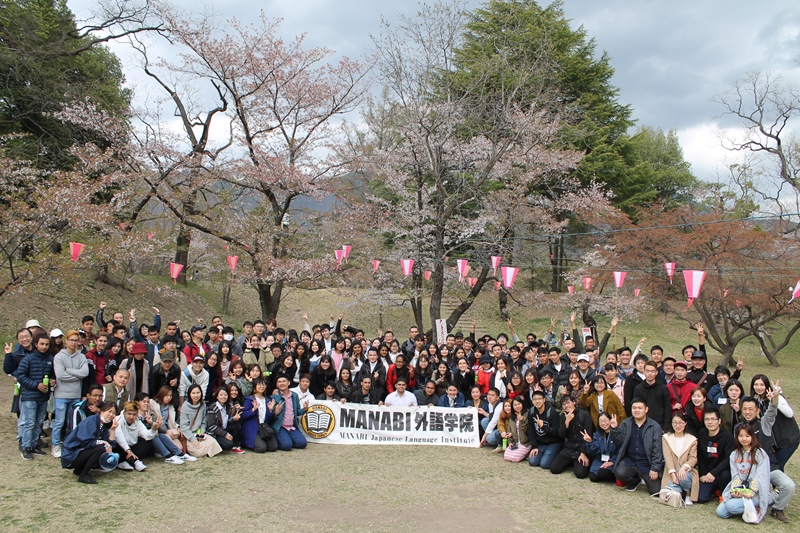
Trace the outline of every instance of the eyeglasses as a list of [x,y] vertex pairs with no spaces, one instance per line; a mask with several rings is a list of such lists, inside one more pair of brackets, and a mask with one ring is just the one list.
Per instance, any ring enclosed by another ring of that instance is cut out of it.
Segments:
[[71,338],[66,340],[69,342],[80,342],[80,338],[75,339]]

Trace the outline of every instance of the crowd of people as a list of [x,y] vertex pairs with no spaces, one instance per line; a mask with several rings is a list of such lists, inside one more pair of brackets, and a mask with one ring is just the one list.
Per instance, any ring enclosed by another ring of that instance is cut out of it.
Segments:
[[221,453],[263,453],[306,448],[307,443],[299,422],[311,400],[405,406],[476,407],[482,443],[512,462],[521,462],[559,474],[567,471],[596,483],[613,483],[632,492],[642,487],[661,501],[678,507],[715,500],[719,517],[741,516],[748,522],[759,522],[768,513],[787,523],[785,510],[795,491],[795,484],[783,470],[800,443],[800,430],[779,383],[762,374],[753,375],[747,387],[741,379],[745,361],[739,357],[733,372],[725,365],[708,370],[703,327],[698,326],[698,346],[686,345],[678,357],[667,356],[657,344],[644,353],[645,338],[636,347],[605,351],[619,320],[615,318],[601,340],[579,333],[572,313],[572,334],[555,335],[556,320],[541,339],[531,332],[520,340],[509,320],[510,335],[484,336],[450,334],[438,345],[413,326],[404,340],[387,331],[369,340],[361,329],[342,324],[342,317],[312,327],[306,316],[303,330],[278,328],[276,320],[245,322],[239,333],[216,316],[208,327],[202,320],[182,331],[178,320],[163,326],[157,307],[151,324],[139,324],[134,310],[105,319],[106,302],[101,302],[97,314],[84,316],[79,328],[47,331],[32,319],[5,346],[4,372],[15,378],[14,412],[18,414],[18,442],[23,460],[46,454],[45,432],[50,431],[50,452],[83,483],[96,483],[91,470],[146,470],[144,459],[152,455],[176,465]]

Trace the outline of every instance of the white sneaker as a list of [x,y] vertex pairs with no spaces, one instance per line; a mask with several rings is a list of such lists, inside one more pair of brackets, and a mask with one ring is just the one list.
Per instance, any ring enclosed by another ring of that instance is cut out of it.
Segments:
[[179,457],[185,462],[193,462],[197,461],[197,458],[187,453]]
[[147,468],[146,465],[139,460],[134,461],[134,468],[139,472],[143,471]]
[[53,457],[56,458],[60,458],[61,456],[62,447],[61,445],[57,445],[52,447],[52,451],[51,452]]
[[684,502],[686,506],[690,506],[694,504],[693,503],[690,496],[688,494],[685,498]]
[[126,461],[120,461],[117,466],[118,469],[128,471],[132,471],[134,468]]
[[184,461],[179,457],[174,455],[164,460],[166,463],[179,465],[184,464]]

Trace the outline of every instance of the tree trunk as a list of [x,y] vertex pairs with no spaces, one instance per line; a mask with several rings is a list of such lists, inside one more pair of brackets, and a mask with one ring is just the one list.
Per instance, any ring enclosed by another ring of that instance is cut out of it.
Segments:
[[232,286],[230,282],[223,282],[222,287],[222,314],[228,314],[231,290]]
[[507,301],[508,303],[507,293],[502,286],[498,291],[498,297],[499,309],[501,318],[505,323],[509,319],[507,311]]
[[550,239],[549,247],[551,270],[551,290],[554,292],[561,292],[563,289],[563,268],[564,240],[563,236],[559,235]]
[[434,264],[431,281],[432,281],[432,287],[430,295],[430,299],[429,308],[431,324],[431,332],[436,331],[435,324],[436,320],[441,319],[441,303],[443,294],[444,274],[444,232],[438,229],[435,235],[434,250]]
[[181,224],[176,239],[176,249],[174,258],[174,262],[184,266],[177,279],[177,282],[183,285],[187,285],[187,276],[188,254],[191,241],[191,233],[189,228]]
[[283,284],[282,280],[273,284],[266,282],[256,282],[256,288],[259,295],[259,299],[261,310],[262,320],[266,320],[272,318],[276,318],[281,299]]
[[412,309],[415,323],[420,331],[424,330],[423,317],[423,299],[421,295],[422,293],[422,272],[416,263],[411,275],[412,279],[412,295],[410,299]]

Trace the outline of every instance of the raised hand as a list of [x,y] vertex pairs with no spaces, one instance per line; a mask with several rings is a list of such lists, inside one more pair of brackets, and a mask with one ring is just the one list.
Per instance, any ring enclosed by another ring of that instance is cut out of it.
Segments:
[[550,327],[549,332],[553,332],[556,326],[556,320],[555,318],[551,318],[550,323]]
[[610,329],[613,331],[617,326],[618,325],[620,320],[618,316],[614,316],[611,321],[611,325]]
[[302,315],[302,319],[303,318],[305,322],[308,322],[308,317],[307,313],[305,313]]
[[610,423],[611,428],[617,428],[618,426],[618,422],[617,417],[614,413],[613,415],[612,413]]
[[540,428],[544,426],[545,422],[537,415],[536,419],[535,420],[536,423]]
[[154,312],[156,315],[160,315],[160,310],[156,307],[154,306],[150,308],[154,311]]
[[118,428],[119,424],[119,418],[115,417],[113,420],[111,427],[111,430],[115,430]]
[[5,354],[10,354],[13,350],[13,345],[14,344],[8,342],[4,343],[4,348]]
[[107,306],[107,302],[103,301],[102,300],[99,304],[99,308],[101,309],[105,309]]
[[588,382],[584,384],[583,389],[583,393],[588,395],[590,392],[592,383],[590,382]]
[[577,315],[577,311],[573,310],[570,315],[570,320],[573,325],[576,323]]
[[639,348],[643,347],[647,339],[646,337],[642,337],[639,342],[638,344]]
[[744,369],[744,356],[742,355],[741,354],[738,358],[737,364],[736,365],[736,369],[740,371]]
[[589,435],[587,430],[582,430],[581,433],[585,442],[592,442],[592,437]]

